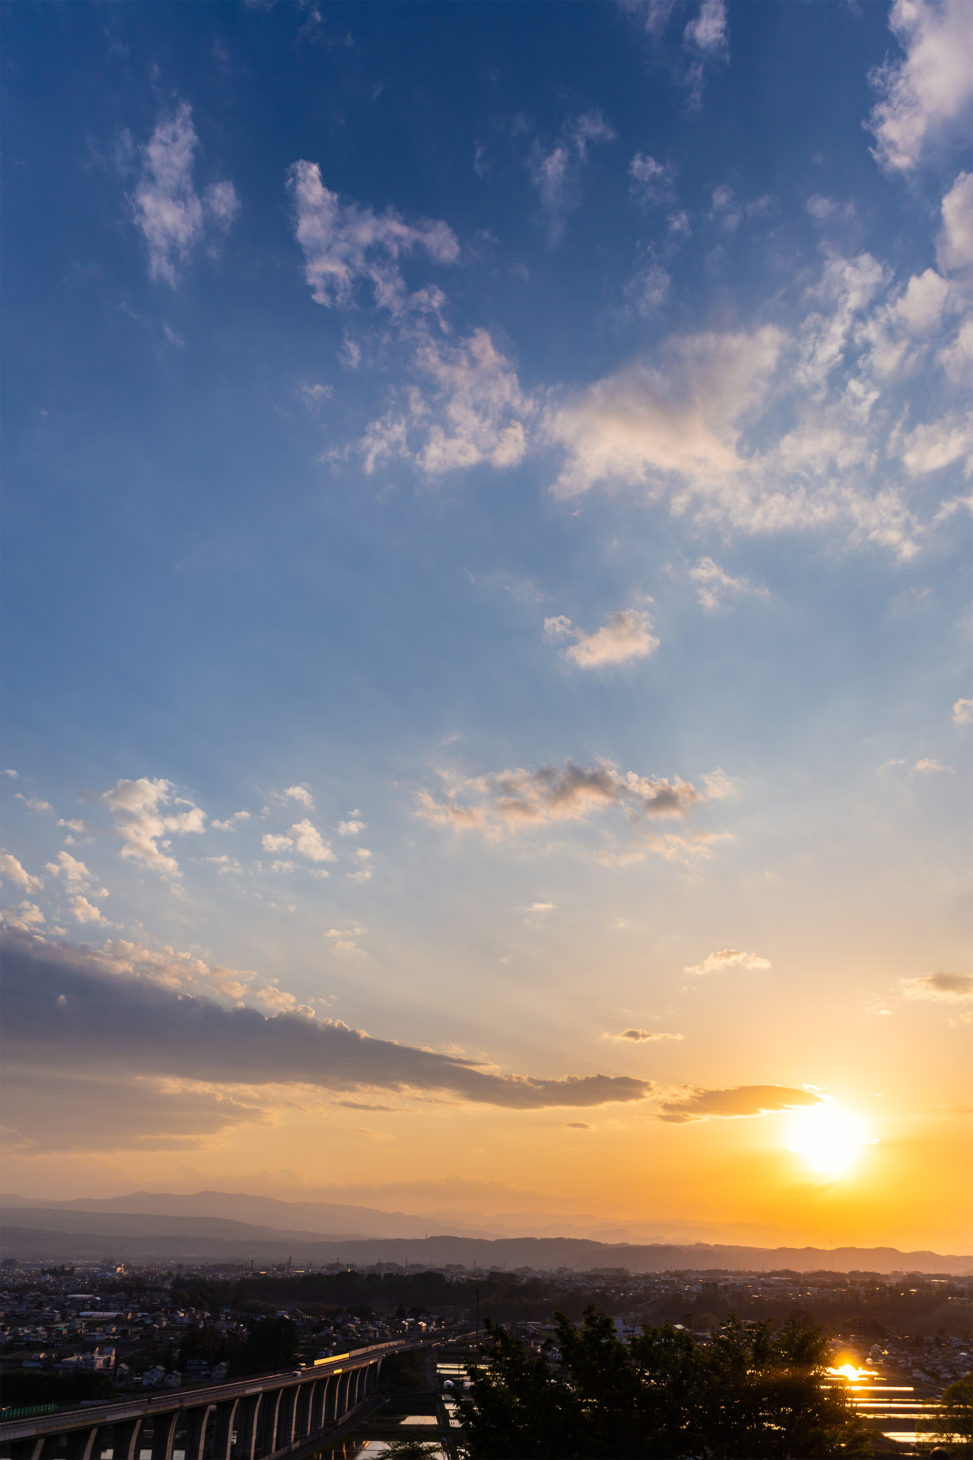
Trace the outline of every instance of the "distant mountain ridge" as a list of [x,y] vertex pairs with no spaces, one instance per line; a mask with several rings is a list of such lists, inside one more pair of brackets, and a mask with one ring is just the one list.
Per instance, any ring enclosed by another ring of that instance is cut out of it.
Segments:
[[[635,1272],[713,1268],[765,1271],[774,1269],[946,1273],[973,1273],[973,1256],[887,1248],[758,1247],[729,1244],[607,1242],[568,1236],[484,1236],[454,1232],[428,1235],[428,1218],[327,1203],[294,1203],[243,1194],[208,1192],[186,1195],[139,1193],[126,1197],[72,1200],[45,1204],[8,1196],[0,1213],[3,1255],[25,1260],[205,1261],[267,1265],[291,1259],[300,1266],[318,1266],[336,1261],[365,1265],[380,1262],[434,1266],[567,1268],[578,1271],[602,1267],[623,1267]],[[227,1209],[277,1216],[287,1227],[222,1215]],[[414,1229],[411,1234],[375,1231],[376,1226],[400,1223]],[[322,1229],[341,1220],[341,1230]]]

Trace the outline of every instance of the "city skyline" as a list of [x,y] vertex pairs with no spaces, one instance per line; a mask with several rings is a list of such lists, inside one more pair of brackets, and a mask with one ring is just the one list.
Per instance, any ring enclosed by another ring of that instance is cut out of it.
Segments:
[[966,1250],[971,1196],[969,782],[973,705],[969,611],[973,245],[971,17],[962,0],[801,7],[639,0],[609,6],[163,4],[143,7],[17,5],[6,10],[5,331],[4,1122],[8,1189],[36,1198],[209,1188],[397,1206],[693,1225],[703,1241],[766,1231],[803,1243]]

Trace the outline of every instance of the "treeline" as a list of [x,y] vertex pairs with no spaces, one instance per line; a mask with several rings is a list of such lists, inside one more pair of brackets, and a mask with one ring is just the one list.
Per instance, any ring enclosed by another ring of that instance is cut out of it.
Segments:
[[[793,1292],[754,1294],[743,1279],[726,1288],[727,1274],[686,1274],[686,1286],[656,1297],[639,1277],[620,1277],[607,1285],[602,1278],[586,1286],[537,1275],[521,1275],[495,1270],[452,1279],[439,1271],[381,1274],[352,1270],[335,1273],[272,1274],[226,1279],[184,1278],[173,1284],[172,1302],[216,1314],[224,1308],[245,1315],[273,1314],[282,1309],[298,1309],[310,1315],[345,1311],[366,1318],[377,1312],[413,1316],[432,1313],[472,1320],[476,1313],[495,1322],[549,1321],[555,1309],[576,1320],[592,1303],[611,1316],[630,1313],[651,1324],[682,1323],[690,1327],[710,1327],[731,1314],[749,1320],[783,1321],[797,1310],[808,1321],[835,1331],[855,1331],[875,1341],[894,1335],[973,1337],[973,1305],[967,1283],[889,1282],[876,1274],[803,1274],[803,1281],[819,1290],[796,1300]],[[781,1274],[802,1285],[801,1274]]]

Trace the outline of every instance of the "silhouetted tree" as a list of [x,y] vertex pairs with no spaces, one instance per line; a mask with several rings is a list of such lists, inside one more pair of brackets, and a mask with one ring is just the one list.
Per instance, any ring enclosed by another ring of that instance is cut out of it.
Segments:
[[825,1372],[826,1342],[821,1333],[794,1319],[775,1334],[767,1324],[725,1323],[709,1346],[700,1346],[689,1334],[675,1328],[648,1328],[627,1343],[618,1337],[609,1318],[589,1307],[579,1328],[562,1314],[556,1315],[555,1336],[540,1354],[532,1354],[506,1330],[489,1323],[489,1368],[470,1368],[470,1390],[458,1397],[470,1460],[672,1460],[688,1456],[719,1460],[761,1460],[765,1457],[816,1457],[861,1454],[864,1446],[864,1430],[843,1392],[826,1384]]

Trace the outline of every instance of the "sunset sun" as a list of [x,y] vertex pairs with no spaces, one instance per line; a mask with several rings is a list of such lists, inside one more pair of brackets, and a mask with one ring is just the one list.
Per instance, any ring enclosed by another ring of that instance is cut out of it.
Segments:
[[863,1148],[869,1143],[868,1133],[861,1117],[836,1105],[822,1104],[795,1112],[790,1121],[787,1133],[787,1147],[796,1153],[811,1171],[828,1179],[838,1179],[852,1175],[858,1166]]

